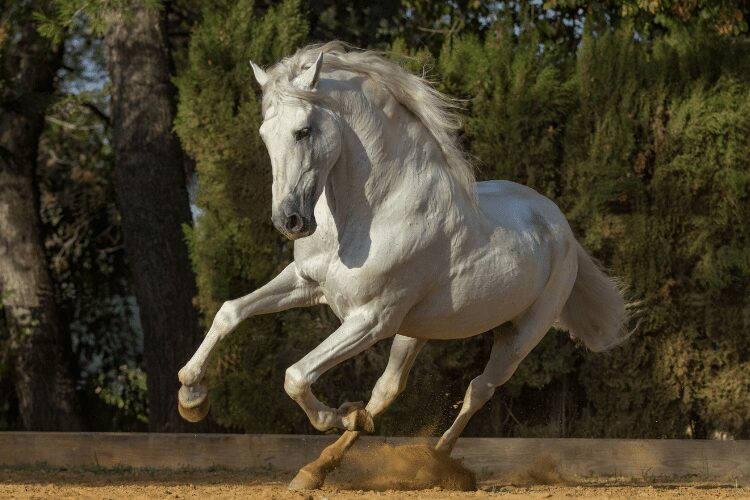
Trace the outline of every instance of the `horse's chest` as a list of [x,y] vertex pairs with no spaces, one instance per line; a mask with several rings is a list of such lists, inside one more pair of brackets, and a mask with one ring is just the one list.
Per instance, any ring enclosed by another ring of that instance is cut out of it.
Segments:
[[328,304],[339,318],[344,318],[354,310],[371,305],[375,302],[381,303],[389,301],[390,293],[386,277],[379,273],[366,268],[356,269],[349,269],[343,266],[334,265],[320,286]]
[[[424,265],[412,265],[420,248],[413,240],[420,242],[420,238],[412,238],[402,235],[385,234],[378,228],[371,228],[370,234],[354,238],[344,238],[346,245],[322,244],[312,240],[308,242],[301,240],[295,246],[295,260],[302,274],[311,280],[318,283],[326,301],[338,317],[345,318],[351,311],[363,307],[384,306],[408,300],[412,296],[418,294],[426,274],[434,275],[434,268],[428,271],[423,269]],[[420,232],[421,237],[426,232]]]
[[370,303],[377,297],[382,297],[387,286],[385,277],[370,266],[354,267],[346,264],[335,254],[319,254],[302,257],[298,256],[296,260],[297,266],[301,274],[310,280],[318,283],[327,303],[339,318],[344,318],[354,309]]

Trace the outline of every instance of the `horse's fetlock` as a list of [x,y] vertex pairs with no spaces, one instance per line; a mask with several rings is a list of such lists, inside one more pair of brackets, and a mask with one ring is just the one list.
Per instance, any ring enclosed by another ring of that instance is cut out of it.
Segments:
[[183,385],[190,386],[194,385],[200,381],[201,376],[201,372],[200,368],[195,368],[192,363],[189,363],[179,370],[178,375],[178,379]]
[[313,426],[317,430],[321,432],[327,431],[336,426],[336,416],[335,412],[331,411],[327,411],[325,412],[318,412],[317,415],[310,417],[310,421]]

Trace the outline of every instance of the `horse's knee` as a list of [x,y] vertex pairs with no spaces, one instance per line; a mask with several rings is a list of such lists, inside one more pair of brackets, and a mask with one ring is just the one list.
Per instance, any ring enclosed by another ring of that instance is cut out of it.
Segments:
[[220,339],[224,337],[240,323],[240,312],[236,302],[231,300],[223,303],[219,310],[217,312],[212,323],[212,330],[214,330]]
[[294,365],[286,369],[284,387],[285,391],[292,399],[297,400],[303,397],[306,392],[309,388],[309,384],[307,384],[301,371]]

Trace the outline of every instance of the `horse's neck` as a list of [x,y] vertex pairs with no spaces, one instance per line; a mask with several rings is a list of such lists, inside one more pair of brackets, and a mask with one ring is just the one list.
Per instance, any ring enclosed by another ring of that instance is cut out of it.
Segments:
[[332,169],[326,189],[326,196],[337,223],[354,218],[373,217],[379,210],[392,205],[395,199],[400,204],[408,203],[414,206],[424,206],[441,202],[443,198],[449,199],[454,188],[453,182],[444,165],[445,159],[438,144],[423,124],[388,93],[371,88],[362,94],[359,102],[354,102],[341,115],[342,121],[343,146],[340,159]]

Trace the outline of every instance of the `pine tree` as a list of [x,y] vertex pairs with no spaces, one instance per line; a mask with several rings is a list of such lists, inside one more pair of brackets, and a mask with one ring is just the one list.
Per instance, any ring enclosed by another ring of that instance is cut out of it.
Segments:
[[181,226],[191,222],[183,155],[179,142],[172,129],[175,112],[175,95],[170,79],[171,55],[167,46],[161,11],[142,1],[136,0],[107,13],[104,41],[112,89],[112,115],[115,162],[115,186],[121,213],[125,249],[131,268],[141,323],[144,333],[144,353],[149,394],[149,430],[156,431],[196,430],[195,426],[189,426],[176,412],[178,383],[176,375],[200,341],[199,318],[192,302],[196,287]]
[[[490,405],[475,417],[466,434],[662,437],[704,436],[718,430],[740,437],[748,436],[748,341],[750,262],[747,251],[750,181],[747,95],[750,87],[746,41],[712,37],[687,38],[681,35],[646,41],[635,41],[627,28],[597,35],[587,32],[577,53],[542,44],[532,29],[518,33],[515,26],[499,21],[481,37],[466,35],[450,38],[436,59],[397,40],[394,51],[417,56],[403,61],[414,71],[433,62],[441,90],[467,100],[464,143],[477,160],[480,179],[503,178],[523,182],[556,200],[570,219],[578,238],[628,285],[630,299],[640,301],[639,329],[627,346],[608,354],[591,354],[554,331],[528,357]],[[208,321],[224,300],[243,295],[266,282],[292,258],[291,248],[270,225],[270,167],[259,136],[259,93],[246,61],[270,64],[305,43],[305,22],[295,2],[286,2],[263,13],[250,1],[211,7],[192,37],[187,65],[178,80],[180,101],[177,130],[198,171],[200,219],[189,234],[193,263],[199,279],[199,303]],[[210,376],[215,418],[225,426],[250,431],[311,432],[304,416],[281,390],[284,369],[303,355],[337,325],[326,309],[310,309],[250,319],[228,338],[213,361]],[[449,423],[453,404],[486,361],[488,339],[482,338],[429,344],[417,360],[409,388],[378,423],[379,432],[437,432]],[[383,344],[334,370],[316,384],[316,391],[333,406],[346,400],[365,399],[385,360]]]
[[[203,11],[203,21],[192,34],[186,65],[177,80],[180,98],[176,129],[186,150],[195,161],[198,184],[197,203],[200,213],[194,228],[187,232],[199,290],[198,302],[207,326],[223,301],[244,295],[261,286],[282,269],[291,257],[291,247],[281,239],[270,222],[270,166],[267,153],[257,131],[261,122],[259,92],[248,61],[268,65],[299,47],[307,37],[307,26],[296,0],[287,1],[262,13],[251,0],[217,2]],[[293,317],[288,314],[255,318],[247,321],[225,340],[213,361],[210,377],[213,418],[224,426],[252,431],[289,431],[290,421],[300,422],[292,405],[282,399],[283,370],[294,360],[294,348],[284,332],[284,325]],[[269,384],[269,380],[282,380],[277,385]]]
[[[528,434],[536,421],[542,433],[549,433],[538,417],[540,404],[548,414],[560,410],[560,398],[567,398],[565,419],[569,434],[585,436],[660,437],[706,436],[714,431],[747,437],[750,381],[748,377],[750,290],[749,231],[742,221],[750,215],[750,177],[747,97],[750,86],[747,41],[707,37],[690,38],[680,35],[638,43],[626,29],[598,36],[587,33],[575,59],[549,57],[532,37],[516,37],[511,29],[502,26],[483,43],[471,36],[457,38],[443,48],[439,68],[448,91],[470,99],[465,141],[478,159],[482,178],[505,178],[526,183],[555,199],[569,217],[580,240],[628,285],[630,299],[640,301],[638,332],[627,345],[607,355],[586,353],[550,334],[522,364],[503,392],[518,421],[504,432]],[[490,421],[476,426],[491,427]]]

